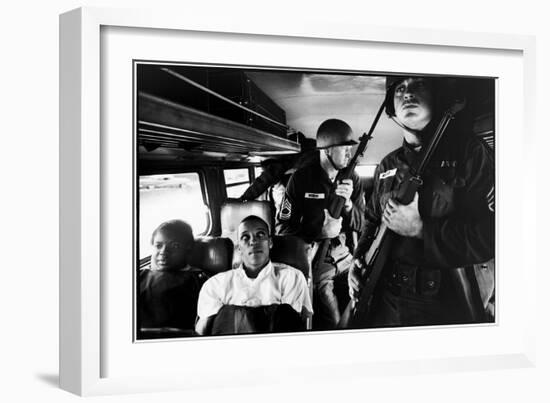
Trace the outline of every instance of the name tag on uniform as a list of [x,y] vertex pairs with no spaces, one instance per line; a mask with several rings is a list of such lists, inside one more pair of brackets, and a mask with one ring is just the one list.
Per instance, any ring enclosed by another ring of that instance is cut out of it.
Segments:
[[379,179],[384,179],[390,177],[395,176],[396,172],[397,172],[397,168],[395,168],[384,172],[380,174]]
[[307,199],[323,199],[325,198],[325,194],[323,193],[305,193],[305,196],[303,196]]

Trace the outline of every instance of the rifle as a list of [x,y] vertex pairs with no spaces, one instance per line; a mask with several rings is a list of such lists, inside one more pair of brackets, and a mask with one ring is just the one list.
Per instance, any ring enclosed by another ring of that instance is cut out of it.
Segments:
[[[385,99],[378,111],[368,133],[364,133],[359,140],[359,144],[355,153],[346,167],[338,172],[334,182],[334,187],[329,197],[329,204],[327,210],[332,217],[336,219],[340,218],[345,202],[344,198],[335,194],[334,190],[340,181],[351,178],[359,160],[363,155],[366,149],[368,141],[372,138],[372,134],[385,107],[386,99]],[[327,255],[331,239],[323,239],[312,262],[312,267],[315,268],[320,262],[321,264]]]
[[[374,291],[390,253],[395,235],[383,222],[374,235],[374,239],[365,256],[365,266],[363,270],[365,283],[356,304],[353,300],[349,303],[341,317],[338,328],[363,327],[371,306]],[[465,101],[458,101],[445,112],[430,141],[423,150],[417,167],[411,167],[397,191],[395,199],[401,204],[407,205],[411,203],[415,194],[423,184],[422,177],[448,125],[455,115],[465,107]]]

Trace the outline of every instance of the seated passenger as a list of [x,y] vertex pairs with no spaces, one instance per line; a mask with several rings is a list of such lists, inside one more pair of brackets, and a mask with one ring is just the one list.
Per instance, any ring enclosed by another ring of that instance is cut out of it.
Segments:
[[167,331],[186,330],[189,334],[193,333],[196,316],[197,300],[200,289],[207,277],[205,273],[198,269],[190,267],[187,262],[194,243],[192,229],[186,222],[179,220],[172,220],[163,223],[153,232],[151,240],[152,246],[152,252],[150,266],[141,270],[139,274],[139,293],[138,304],[139,312],[138,321],[140,330],[144,331],[163,328]]
[[217,274],[206,281],[200,292],[198,303],[198,319],[195,329],[199,334],[227,334],[305,330],[306,318],[312,315],[312,306],[305,278],[301,272],[291,266],[270,262],[270,251],[272,243],[268,224],[258,216],[248,216],[242,220],[238,228],[238,248],[243,262],[238,268]]

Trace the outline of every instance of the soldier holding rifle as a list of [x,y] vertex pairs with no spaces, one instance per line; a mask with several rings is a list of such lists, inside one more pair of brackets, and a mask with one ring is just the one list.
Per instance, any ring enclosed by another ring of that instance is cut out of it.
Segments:
[[375,173],[374,191],[366,207],[366,223],[354,255],[355,259],[348,277],[351,299],[357,302],[369,273],[365,273],[363,260],[372,243],[381,224],[392,232],[392,242],[384,259],[384,265],[368,311],[359,321],[363,326],[376,327],[448,324],[478,321],[470,316],[461,298],[468,294],[461,293],[457,284],[457,268],[484,262],[494,257],[494,162],[490,151],[461,123],[460,112],[452,119],[427,164],[411,203],[403,204],[398,201],[397,190],[410,176],[411,171],[418,167],[418,161],[437,128],[445,111],[455,103],[456,94],[452,79],[415,77],[391,77],[387,79],[386,112],[402,130],[404,141],[401,147],[387,155],[380,163]]
[[[319,126],[316,137],[319,158],[313,163],[296,171],[289,181],[279,215],[282,234],[296,234],[313,245],[310,256],[313,260],[312,271],[314,294],[314,309],[316,313],[313,322],[314,329],[332,329],[336,327],[347,301],[338,301],[336,289],[340,283],[343,290],[342,298],[347,298],[346,285],[347,272],[352,261],[352,256],[346,242],[346,231],[360,231],[363,225],[365,204],[360,178],[354,172],[349,178],[337,179],[338,174],[347,166],[351,158],[351,147],[358,143],[354,140],[351,127],[344,121],[337,119],[328,119]],[[344,203],[340,212],[334,218],[328,211],[334,197],[340,197]]]

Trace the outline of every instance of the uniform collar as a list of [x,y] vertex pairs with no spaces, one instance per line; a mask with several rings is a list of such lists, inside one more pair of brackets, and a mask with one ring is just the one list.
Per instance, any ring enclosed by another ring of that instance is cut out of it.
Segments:
[[408,143],[404,140],[403,141],[402,146],[404,158],[409,164],[414,163],[419,156],[421,151],[422,151],[422,147],[417,151],[414,146]]
[[402,144],[404,149],[408,152],[418,153],[423,149],[421,148],[417,151],[414,149],[418,146],[414,146],[410,144],[404,140],[403,139],[403,144]]
[[316,166],[316,170],[318,171],[319,175],[319,179],[322,181],[324,181],[332,185],[333,181],[331,181],[329,177],[327,172],[324,170],[319,161],[317,165]]

